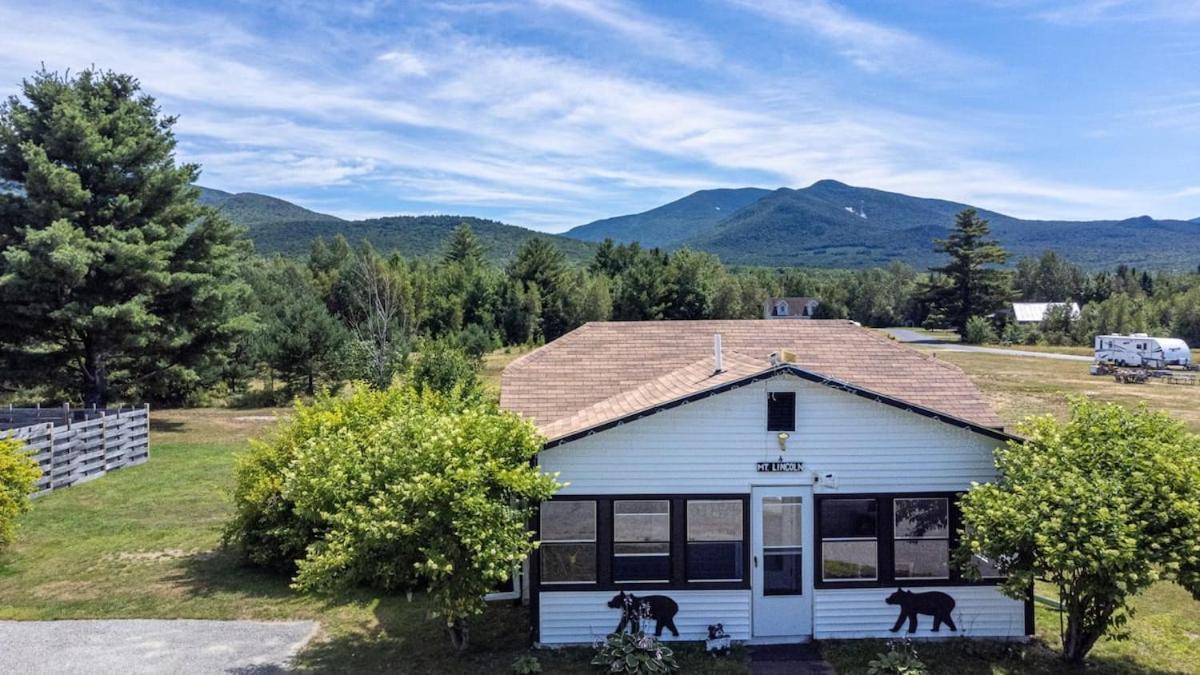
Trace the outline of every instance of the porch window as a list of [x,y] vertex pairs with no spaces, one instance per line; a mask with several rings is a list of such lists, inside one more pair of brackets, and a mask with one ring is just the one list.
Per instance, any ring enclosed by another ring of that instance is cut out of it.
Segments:
[[613,580],[617,582],[667,582],[670,578],[670,544],[671,522],[669,500],[613,500]]
[[820,501],[821,533],[822,581],[871,581],[878,579],[878,508],[876,499],[824,499]]
[[894,579],[949,579],[950,510],[948,498],[919,497],[915,498],[897,498],[893,500],[894,524]]
[[687,523],[686,566],[688,581],[741,581],[743,577],[743,502],[739,500],[688,500],[686,508]]
[[540,536],[541,582],[545,584],[566,583],[587,583],[596,581],[597,546],[596,541],[596,502],[584,500],[557,500],[542,503],[540,511]]

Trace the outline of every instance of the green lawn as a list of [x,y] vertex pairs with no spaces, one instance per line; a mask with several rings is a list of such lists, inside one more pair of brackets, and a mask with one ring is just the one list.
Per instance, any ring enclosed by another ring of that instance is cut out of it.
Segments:
[[[323,626],[319,638],[300,656],[300,665],[314,670],[351,672],[450,673],[507,672],[513,659],[528,652],[528,611],[508,604],[498,605],[472,623],[472,646],[467,656],[455,656],[437,622],[427,618],[429,606],[421,596],[408,599],[365,592],[320,597],[292,592],[286,578],[245,567],[219,548],[221,528],[231,513],[232,455],[245,447],[246,434],[266,432],[278,411],[195,410],[154,413],[151,462],[123,470],[90,483],[56,492],[37,500],[33,511],[22,518],[18,542],[0,557],[0,619],[159,618],[238,619],[314,619]],[[590,648],[537,653],[547,673],[589,673]],[[681,656],[690,671],[745,672],[741,653],[718,670],[692,645]]]
[[[1176,585],[1163,583],[1154,587],[1135,601],[1137,616],[1130,626],[1131,638],[1123,641],[1103,640],[1095,646],[1084,668],[1069,669],[1058,657],[1059,613],[1040,602],[1036,607],[1036,622],[1038,639],[1027,644],[977,641],[958,639],[942,642],[916,642],[915,646],[919,656],[935,674],[988,675],[1050,675],[1060,673],[1085,673],[1092,675],[1200,674],[1200,603]],[[864,673],[870,660],[888,648],[884,640],[865,641],[831,641],[823,643],[824,654],[843,675]],[[1039,594],[1053,594],[1049,589],[1039,589]]]

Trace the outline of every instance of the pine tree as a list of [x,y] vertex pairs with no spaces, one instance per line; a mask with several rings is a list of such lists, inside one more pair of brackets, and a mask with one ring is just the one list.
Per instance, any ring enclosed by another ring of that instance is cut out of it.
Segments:
[[21,93],[0,106],[0,182],[15,187],[0,194],[0,348],[25,370],[22,379],[76,391],[86,403],[104,405],[116,395],[181,399],[220,376],[221,353],[241,335],[235,305],[246,289],[237,276],[239,262],[248,248],[237,229],[197,202],[197,165],[175,163],[174,117],[165,116],[132,76],[87,69],[75,77],[42,71],[23,81]]
[[970,317],[990,314],[1001,308],[1012,296],[1009,275],[988,265],[1003,264],[1007,259],[1007,253],[996,240],[989,239],[990,229],[988,221],[979,217],[975,210],[968,208],[957,215],[954,230],[947,239],[935,241],[935,250],[949,255],[951,259],[947,265],[929,269],[935,279],[939,274],[949,283],[943,284],[930,284],[927,293],[933,315],[940,317],[962,334]]
[[449,263],[457,263],[470,267],[482,266],[484,259],[484,250],[477,237],[469,225],[464,221],[456,227],[449,241],[443,261]]
[[567,286],[567,270],[565,258],[560,250],[550,241],[536,236],[523,243],[509,267],[509,277],[537,288],[541,303],[541,321],[540,332],[547,341],[552,340],[564,334],[572,328],[571,322],[572,308]]
[[310,395],[315,394],[318,384],[335,384],[342,374],[350,333],[329,311],[320,296],[308,271],[290,261],[276,260],[268,270],[258,276],[255,291],[261,302],[261,324],[256,338],[260,357],[276,372],[292,391],[302,391]]

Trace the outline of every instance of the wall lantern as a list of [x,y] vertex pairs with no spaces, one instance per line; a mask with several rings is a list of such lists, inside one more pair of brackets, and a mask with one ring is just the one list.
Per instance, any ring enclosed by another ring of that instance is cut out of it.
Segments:
[[786,451],[786,445],[787,441],[790,437],[788,433],[784,432],[780,432],[777,437],[779,446],[781,451]]

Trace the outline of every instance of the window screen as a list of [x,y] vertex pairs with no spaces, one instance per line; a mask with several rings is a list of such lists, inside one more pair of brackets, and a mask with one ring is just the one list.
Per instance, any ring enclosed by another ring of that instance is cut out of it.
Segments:
[[768,396],[767,427],[768,431],[795,431],[795,392],[769,392]]
[[821,501],[822,579],[828,581],[873,580],[878,578],[878,510],[876,499],[825,499]]
[[894,514],[894,575],[896,579],[949,579],[949,541],[950,535],[949,500],[945,498],[897,498],[893,500]]
[[613,581],[666,581],[670,579],[670,500],[615,500],[613,504]]
[[596,501],[571,500],[543,502],[540,511],[540,537],[541,579],[543,583],[583,583],[596,581]]
[[687,505],[687,528],[686,561],[687,577],[689,581],[740,581],[743,577],[743,548],[744,544],[743,505],[742,500],[688,500]]

